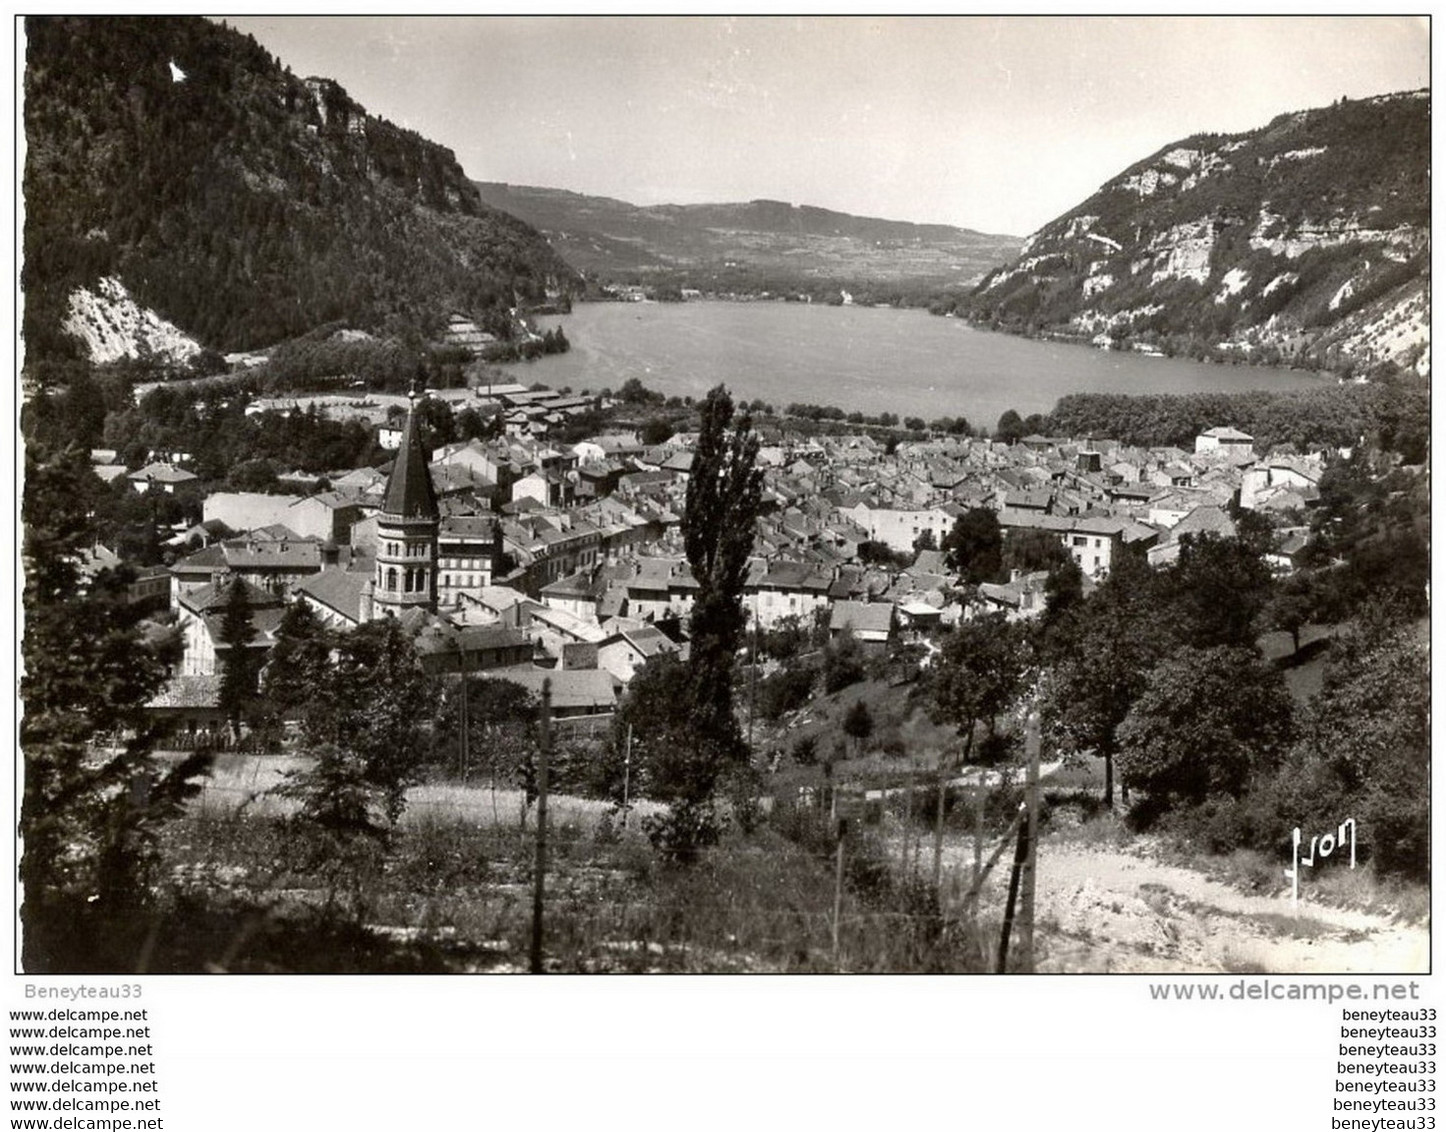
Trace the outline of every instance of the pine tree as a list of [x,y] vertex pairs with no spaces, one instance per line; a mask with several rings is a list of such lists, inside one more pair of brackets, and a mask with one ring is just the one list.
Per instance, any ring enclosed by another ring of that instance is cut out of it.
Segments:
[[[329,744],[339,751],[334,771],[354,770],[360,791],[368,792],[390,826],[395,824],[405,807],[405,788],[419,777],[425,752],[423,725],[435,715],[435,689],[427,678],[412,643],[395,619],[386,618],[363,625],[337,640],[335,661],[327,666],[326,675],[315,690],[305,721],[305,735],[313,751]],[[310,784],[318,789],[332,788],[323,780]],[[326,803],[318,803],[319,811],[328,809]]]
[[250,643],[257,637],[245,583],[238,575],[229,585],[217,639],[219,663],[221,667],[218,704],[230,723],[234,737],[240,739],[242,716],[256,698],[258,665]]
[[288,606],[276,630],[275,641],[261,675],[261,695],[270,710],[284,717],[312,701],[326,674],[331,646],[330,635],[305,600]]
[[112,571],[85,582],[77,567],[79,552],[92,541],[87,512],[95,481],[82,450],[43,455],[33,445],[27,449],[24,502],[25,629],[21,694],[25,710],[18,733],[25,767],[21,814],[22,964],[27,972],[133,971],[144,925],[140,915],[152,900],[149,882],[159,828],[198,787],[194,781],[208,769],[209,757],[197,754],[164,771],[150,756],[154,740],[143,706],[159,690],[177,653],[175,639],[161,643],[142,635],[137,614],[125,597],[124,576]]

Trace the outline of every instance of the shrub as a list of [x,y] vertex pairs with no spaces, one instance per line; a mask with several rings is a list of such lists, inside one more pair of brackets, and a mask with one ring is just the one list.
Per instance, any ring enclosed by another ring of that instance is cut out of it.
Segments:
[[765,720],[776,721],[786,714],[804,705],[810,697],[817,675],[811,667],[787,668],[761,681],[757,690],[757,709]]

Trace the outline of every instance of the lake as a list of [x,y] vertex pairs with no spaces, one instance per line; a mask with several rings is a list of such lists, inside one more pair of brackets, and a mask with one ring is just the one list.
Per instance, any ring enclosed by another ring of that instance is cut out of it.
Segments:
[[632,377],[667,395],[700,397],[721,381],[738,399],[762,399],[780,409],[793,402],[829,405],[873,415],[888,411],[903,417],[965,416],[975,425],[993,426],[1004,411],[1048,412],[1062,395],[1074,392],[1179,393],[1303,388],[1335,380],[1286,370],[1212,364],[1028,339],[976,329],[958,320],[930,315],[925,311],[766,302],[701,301],[685,303],[579,303],[570,315],[537,319],[544,330],[561,324],[572,346],[568,353],[505,366],[517,381],[591,391],[616,390]]

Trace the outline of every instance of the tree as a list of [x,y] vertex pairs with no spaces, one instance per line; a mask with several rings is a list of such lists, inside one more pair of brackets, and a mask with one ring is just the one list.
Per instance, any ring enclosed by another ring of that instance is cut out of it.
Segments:
[[861,753],[863,743],[873,734],[873,719],[867,704],[862,700],[857,700],[845,714],[842,726],[844,733],[854,740],[857,748]]
[[952,530],[945,537],[942,548],[946,553],[946,562],[951,569],[963,575],[965,582],[972,584],[993,580],[1001,573],[1003,537],[996,513],[989,508],[975,507],[957,519]]
[[755,463],[760,442],[746,413],[735,418],[732,399],[721,384],[710,391],[702,405],[699,435],[687,488],[683,526],[684,550],[699,587],[690,619],[691,640],[686,694],[681,702],[688,729],[684,744],[667,757],[674,763],[658,776],[670,806],[669,818],[654,827],[655,840],[681,859],[692,859],[698,849],[716,839],[718,829],[712,807],[714,791],[725,772],[745,765],[748,755],[733,708],[734,664],[746,621],[741,599],[761,501],[762,472]]
[[1318,598],[1309,576],[1298,572],[1276,582],[1263,614],[1264,620],[1271,628],[1291,634],[1294,654],[1300,651],[1300,632],[1314,615]]
[[[1346,626],[1337,638],[1320,693],[1313,699],[1303,746],[1315,762],[1326,768],[1339,788],[1345,805],[1358,817],[1378,869],[1425,881],[1430,873],[1430,795],[1423,787],[1430,774],[1430,667],[1428,643],[1421,626],[1394,624],[1389,612],[1368,607],[1363,616]],[[1321,814],[1321,820],[1338,821],[1342,818]]]
[[1041,571],[1053,571],[1072,559],[1057,534],[1050,531],[1028,528],[1011,532],[1008,538],[1003,540],[1002,555],[1003,570],[1018,570],[1025,573]]
[[1183,536],[1178,562],[1156,575],[1155,586],[1161,602],[1169,608],[1168,624],[1179,644],[1203,648],[1219,645],[1251,648],[1257,633],[1257,620],[1270,594],[1271,577],[1258,549],[1239,539],[1206,534]]
[[650,447],[663,444],[673,436],[675,431],[673,422],[666,417],[657,416],[650,418],[644,422],[640,430],[639,437],[642,444]]
[[96,483],[84,451],[74,448],[58,454],[28,445],[23,499],[25,632],[20,690],[25,709],[18,730],[25,769],[19,831],[24,844],[18,872],[23,886],[21,963],[27,972],[132,971],[144,940],[136,934],[151,898],[150,878],[161,828],[198,789],[210,757],[194,755],[167,769],[151,757],[155,736],[143,708],[160,688],[178,654],[178,640],[143,634],[135,608],[126,600],[124,572],[107,571],[86,583],[78,571],[79,553],[94,542],[86,511]]
[[1214,793],[1240,797],[1255,774],[1273,771],[1292,736],[1292,703],[1279,670],[1263,662],[1252,650],[1214,645],[1205,649],[1184,648],[1164,659],[1153,670],[1118,731],[1121,770],[1125,782],[1151,792],[1152,811],[1180,804],[1198,804]]
[[1001,613],[965,621],[945,638],[925,685],[931,704],[931,715],[937,723],[952,723],[963,740],[962,760],[967,761],[973,753],[976,728],[983,723],[992,734],[998,717],[1020,693],[1030,660],[1024,632],[1018,624],[1008,622]]
[[906,568],[913,562],[913,555],[895,551],[889,547],[887,543],[877,540],[865,540],[858,545],[857,556],[861,564],[878,566],[891,570],[901,570]]
[[[509,781],[525,775],[525,765],[531,760],[536,743],[536,728],[539,712],[539,699],[523,686],[504,679],[474,676],[466,678],[465,690],[461,679],[448,686],[441,703],[435,738],[435,757],[447,768],[459,767],[464,777],[470,774],[473,762],[495,784],[499,778]],[[466,765],[461,761],[464,718],[466,723]]]
[[918,551],[927,550],[938,550],[937,542],[933,530],[925,528],[913,541],[912,547],[917,556]]
[[227,588],[227,597],[217,638],[218,663],[221,669],[218,694],[218,706],[225,713],[235,738],[240,739],[242,717],[256,697],[259,661],[251,645],[256,636],[246,582],[239,576],[235,576]]
[[[329,745],[337,749],[336,775],[326,780],[298,781],[311,790],[335,789],[346,773],[356,780],[348,789],[369,796],[389,827],[394,826],[405,806],[405,788],[418,778],[425,754],[423,724],[433,719],[434,691],[423,670],[411,641],[394,618],[382,618],[359,627],[337,640],[334,660],[317,690],[305,720],[305,736],[315,751]],[[323,810],[330,804],[321,801],[316,804]]]
[[270,710],[283,718],[312,702],[318,688],[327,677],[332,645],[331,635],[318,619],[307,601],[296,601],[287,607],[276,630],[275,640],[261,674],[261,696]]
[[1053,742],[1069,754],[1093,753],[1104,760],[1105,779],[1103,797],[1107,807],[1114,804],[1114,757],[1118,747],[1117,730],[1145,685],[1146,677],[1169,643],[1160,621],[1167,616],[1152,604],[1150,570],[1127,556],[1098,590],[1050,628],[1049,651],[1057,657],[1043,685],[1042,721]]
[[826,646],[823,661],[823,686],[825,694],[832,694],[865,678],[865,667],[862,649],[852,628],[846,628],[838,637]]
[[1009,409],[1002,414],[996,426],[995,438],[1011,445],[1016,443],[1027,434],[1022,418],[1015,410]]
[[1065,559],[1049,572],[1045,585],[1046,604],[1042,619],[1043,626],[1047,634],[1078,608],[1083,599],[1083,572],[1073,558],[1066,555]]
[[631,794],[663,799],[690,789],[691,764],[684,749],[689,743],[687,717],[679,710],[689,693],[690,676],[687,665],[670,651],[652,657],[635,673],[613,719],[607,751],[608,771],[604,777],[603,792],[620,802],[622,795],[627,744],[631,733],[631,765],[628,776]]

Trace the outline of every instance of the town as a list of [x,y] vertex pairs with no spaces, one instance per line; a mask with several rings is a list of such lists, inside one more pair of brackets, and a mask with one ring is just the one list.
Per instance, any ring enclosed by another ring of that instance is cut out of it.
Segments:
[[[950,21],[877,54],[902,23],[418,21],[446,41],[419,55],[385,22],[39,17],[24,21],[24,204],[19,435],[23,443],[19,964],[27,973],[860,972],[1371,972],[1420,970],[1429,962],[1430,98],[1419,66],[1341,90],[1308,85],[1222,117],[1217,75],[1157,126],[1086,112],[1031,26],[1013,66],[1049,58],[1036,101],[992,82],[950,99],[954,83],[998,68],[957,64],[988,37]],[[392,101],[457,51],[440,117]],[[871,77],[896,71],[893,114],[839,51],[855,32]],[[974,123],[936,114],[977,103],[1000,129],[991,149]],[[1055,144],[1063,120],[1093,158]],[[815,64],[829,81],[782,91]],[[939,177],[904,157],[921,143]],[[640,51],[655,33],[688,48]],[[1075,60],[1088,22],[1063,37]]]
[[[327,473],[328,489],[310,495],[215,490],[203,497],[201,522],[167,534],[172,546],[200,548],[143,571],[131,587],[138,602],[164,597],[184,636],[184,658],[150,709],[188,742],[228,743],[220,695],[220,615],[232,580],[240,578],[259,633],[246,647],[266,651],[288,603],[305,603],[323,624],[343,631],[383,616],[400,617],[432,672],[487,672],[537,690],[547,674],[558,718],[605,724],[636,670],[659,651],[687,656],[687,623],[697,586],[683,552],[679,528],[695,436],[683,432],[646,446],[633,431],[604,433],[567,445],[548,434],[593,399],[500,384],[428,393],[456,413],[468,409],[497,416],[504,434],[422,451],[404,395],[258,397],[246,411],[284,416],[316,406],[330,417],[371,422],[381,447],[396,453],[388,465]],[[1235,505],[1267,519],[1275,537],[1267,559],[1278,575],[1290,574],[1309,534],[1300,517],[1316,498],[1326,453],[1258,455],[1249,435],[1224,424],[1198,435],[1194,449],[1128,447],[1106,437],[1024,437],[1014,444],[969,435],[886,442],[866,433],[783,437],[759,448],[765,496],[742,600],[751,626],[770,631],[789,620],[854,634],[873,650],[996,611],[1014,621],[1043,613],[1048,569],[1020,569],[964,588],[943,547],[968,514],[996,524],[1004,542],[1057,541],[1092,587],[1127,553],[1159,566],[1174,561],[1186,534],[1235,535]],[[91,454],[97,476],[126,478],[137,492],[170,492],[195,479],[184,458],[154,461],[130,473],[103,449]],[[119,562],[107,547],[95,547],[92,569]]]

